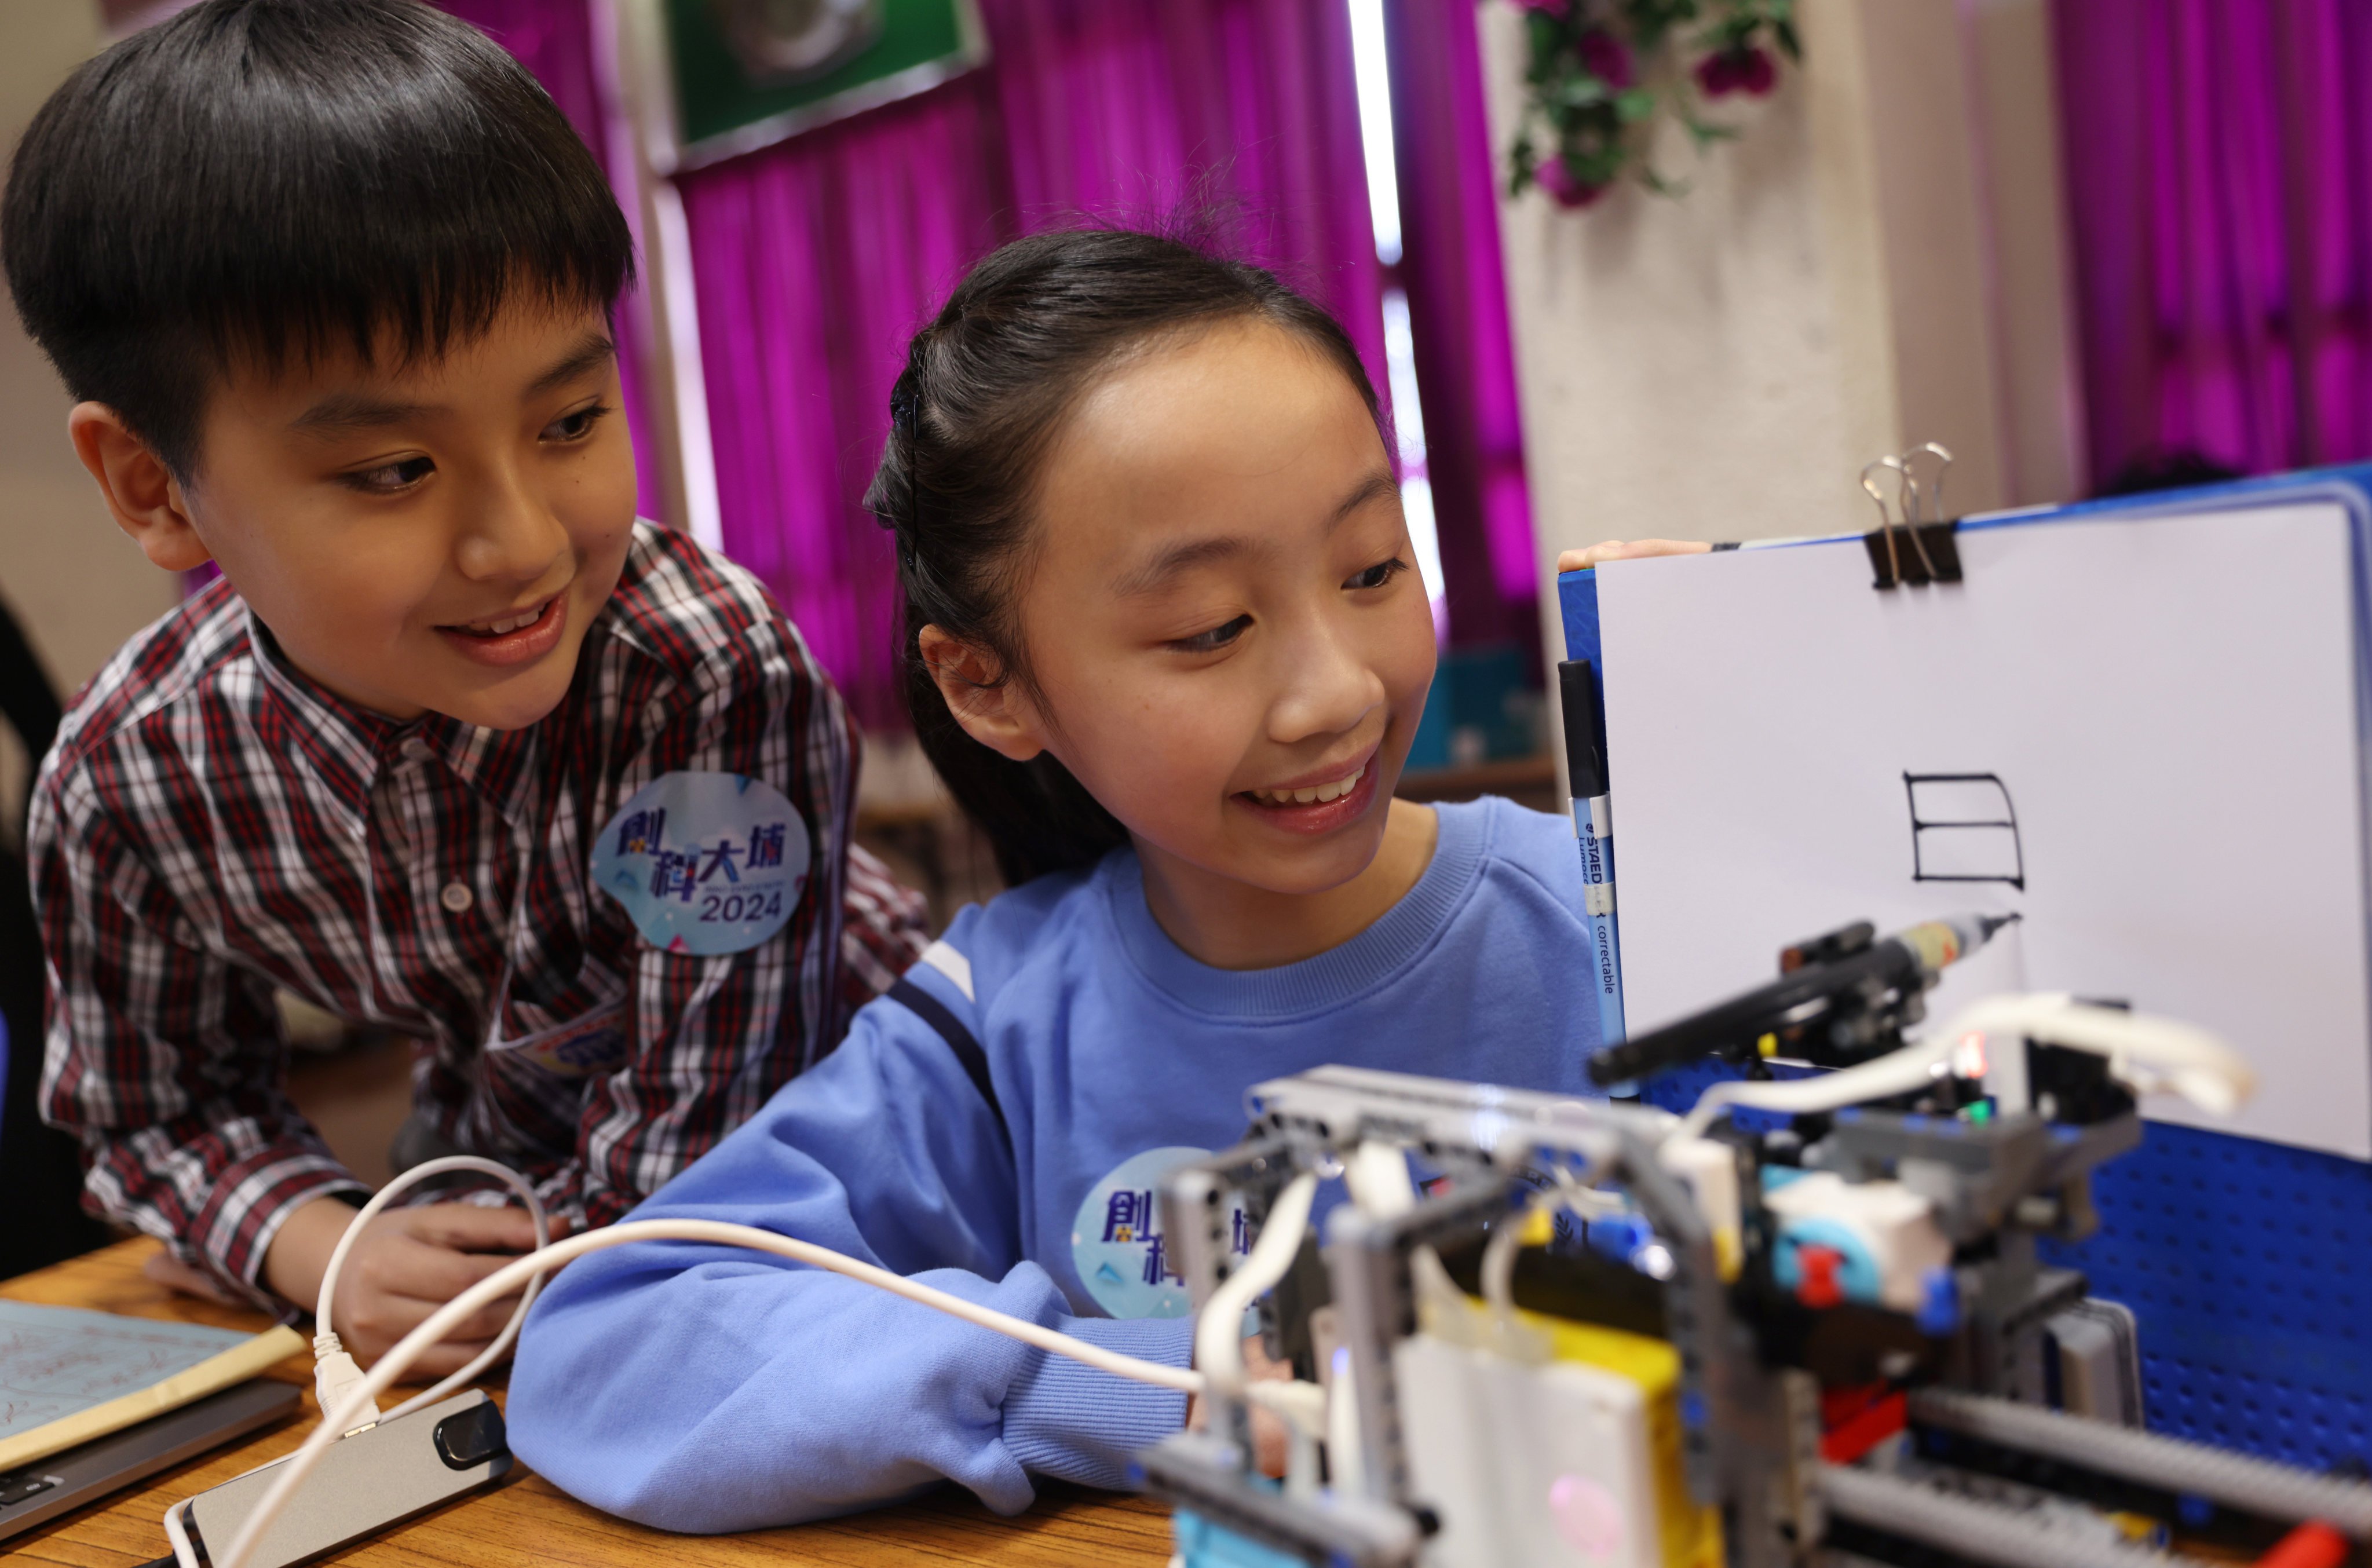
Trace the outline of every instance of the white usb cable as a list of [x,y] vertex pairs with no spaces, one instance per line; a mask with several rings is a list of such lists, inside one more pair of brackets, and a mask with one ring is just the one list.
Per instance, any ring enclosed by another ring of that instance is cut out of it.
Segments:
[[[332,1443],[369,1420],[377,1400],[422,1354],[483,1307],[538,1281],[542,1274],[592,1251],[645,1241],[677,1240],[747,1248],[846,1276],[1111,1374],[1194,1395],[1203,1391],[1203,1378],[1193,1371],[1128,1356],[974,1303],[815,1244],[750,1226],[700,1220],[636,1220],[573,1237],[517,1258],[445,1305],[396,1345],[343,1397],[294,1455],[272,1467],[280,1472],[227,1550],[211,1555],[214,1568],[245,1568],[258,1543]],[[165,1514],[165,1530],[180,1568],[202,1568],[176,1504]],[[1254,1385],[1247,1393],[1257,1403],[1298,1415],[1296,1385],[1279,1382]]]
[[[399,1196],[422,1182],[441,1176],[462,1173],[484,1174],[504,1182],[517,1195],[529,1212],[539,1250],[550,1243],[549,1228],[544,1212],[530,1184],[520,1174],[494,1161],[471,1155],[433,1159],[401,1173],[366,1202],[342,1235],[326,1265],[318,1298],[314,1343],[316,1357],[315,1384],[318,1401],[324,1413],[340,1407],[346,1394],[363,1381],[364,1375],[333,1330],[332,1313],[337,1283],[348,1254],[368,1222]],[[475,1359],[437,1384],[383,1414],[371,1408],[367,1418],[343,1434],[428,1407],[470,1383],[508,1352],[541,1284],[540,1274],[529,1283],[517,1308],[497,1338]]]

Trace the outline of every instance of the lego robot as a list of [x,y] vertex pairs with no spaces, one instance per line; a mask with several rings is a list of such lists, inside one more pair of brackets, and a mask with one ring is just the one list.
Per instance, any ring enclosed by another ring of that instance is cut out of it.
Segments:
[[[2366,1562],[2372,1488],[2145,1433],[2132,1316],[2038,1257],[2037,1240],[2091,1232],[2090,1171],[2140,1142],[2136,1096],[2169,1091],[2227,1112],[2253,1087],[2246,1063],[2202,1030],[2060,995],[1995,998],[1908,1042],[1939,969],[1998,923],[1965,917],[1878,940],[1862,924],[1786,950],[1777,982],[1600,1054],[1592,1074],[1620,1084],[1712,1055],[1745,1067],[1680,1116],[1650,1107],[1334,1067],[1254,1086],[1247,1142],[1171,1173],[1161,1194],[1164,1230],[1194,1297],[1208,1422],[1139,1456],[1144,1484],[1176,1508],[1180,1568],[1557,1568],[2087,1567],[2185,1562],[2184,1551],[2285,1568]],[[1256,1401],[1286,1423],[1290,1458],[1281,1481],[1259,1474],[1240,1341],[1253,1330],[1296,1379]]]

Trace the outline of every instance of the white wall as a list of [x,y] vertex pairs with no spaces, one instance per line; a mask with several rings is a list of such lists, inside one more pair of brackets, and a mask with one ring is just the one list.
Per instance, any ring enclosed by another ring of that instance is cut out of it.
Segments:
[[[1768,100],[1726,99],[1715,108],[1745,134],[1700,157],[1670,126],[1658,164],[1691,188],[1676,200],[1627,186],[1581,213],[1560,212],[1536,192],[1501,205],[1539,549],[1544,580],[1558,551],[1606,539],[1650,536],[1730,540],[1869,528],[1876,517],[1856,476],[1869,459],[1934,439],[1956,454],[1948,500],[1956,513],[2074,496],[2077,480],[2045,0],[1805,0],[1799,8],[1807,59]],[[1492,0],[1482,11],[1497,144],[1509,142],[1520,99],[1521,21],[1510,0]],[[1543,635],[1561,657],[1553,596],[1546,597]]]
[[[25,335],[12,308],[0,311],[0,590],[64,691],[80,686],[128,636],[177,602],[178,582],[153,568],[111,522],[66,440],[64,424],[70,402],[50,365]],[[99,19],[89,0],[6,0],[6,50],[0,50],[0,144],[11,149],[40,104],[70,71],[102,44]],[[0,804],[11,811],[25,770],[11,736],[0,726]]]
[[2089,491],[2059,116],[2050,20],[2051,0],[1963,0],[1974,87],[1982,191],[1993,260],[1993,298],[2007,504],[2018,505],[2074,498]]

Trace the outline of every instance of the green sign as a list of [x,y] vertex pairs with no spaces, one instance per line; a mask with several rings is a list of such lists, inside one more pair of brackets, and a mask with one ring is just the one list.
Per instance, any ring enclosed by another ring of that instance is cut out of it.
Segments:
[[666,0],[682,168],[712,163],[929,88],[985,62],[988,49],[974,0]]

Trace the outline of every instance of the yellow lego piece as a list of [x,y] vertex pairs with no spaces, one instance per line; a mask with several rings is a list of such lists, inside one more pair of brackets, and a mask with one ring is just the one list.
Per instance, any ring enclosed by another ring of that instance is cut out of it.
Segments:
[[[1717,1509],[1698,1504],[1689,1494],[1683,1458],[1683,1434],[1679,1408],[1680,1355],[1671,1342],[1602,1325],[1561,1318],[1519,1308],[1514,1314],[1524,1327],[1545,1338],[1555,1359],[1584,1364],[1622,1376],[1642,1389],[1665,1568],[1721,1568],[1725,1560]],[[1478,1316],[1489,1313],[1487,1306],[1469,1297],[1468,1304]]]

